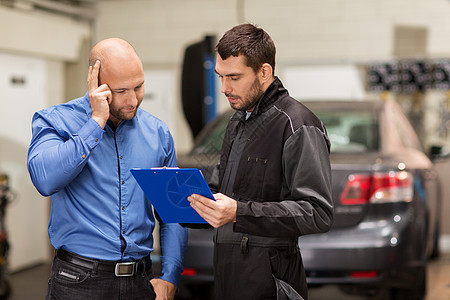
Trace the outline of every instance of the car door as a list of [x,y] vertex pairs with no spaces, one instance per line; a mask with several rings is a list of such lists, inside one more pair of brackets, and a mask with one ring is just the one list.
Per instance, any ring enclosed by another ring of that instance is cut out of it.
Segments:
[[420,177],[422,181],[423,191],[420,187],[420,185],[416,184],[416,192],[422,193],[422,196],[426,204],[428,216],[428,227],[427,252],[428,256],[436,255],[438,239],[439,238],[440,208],[441,195],[440,190],[439,179],[432,163],[425,154],[418,138],[411,124],[406,117],[401,111],[400,107],[393,105],[391,108],[393,115],[393,123],[397,130],[402,143],[409,152],[414,154],[414,165],[408,167],[414,167],[420,173]]

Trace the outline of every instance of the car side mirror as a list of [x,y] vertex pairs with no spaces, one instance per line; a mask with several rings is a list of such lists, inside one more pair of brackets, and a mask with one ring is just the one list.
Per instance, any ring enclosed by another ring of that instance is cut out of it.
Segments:
[[444,146],[440,145],[431,145],[429,153],[430,159],[434,161],[435,160],[446,159],[450,157],[450,149]]

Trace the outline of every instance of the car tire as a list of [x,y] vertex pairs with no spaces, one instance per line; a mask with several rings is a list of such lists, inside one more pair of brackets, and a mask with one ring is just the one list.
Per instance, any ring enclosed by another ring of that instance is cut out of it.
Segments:
[[417,281],[411,284],[411,288],[395,288],[391,289],[391,299],[394,300],[406,300],[404,299],[413,300],[421,300],[425,299],[426,293],[426,266],[421,266],[417,271],[416,275]]
[[439,240],[440,242],[440,227],[438,223],[435,228],[435,230],[433,240],[433,248],[431,252],[430,257],[431,259],[435,259],[439,257],[440,255]]
[[196,284],[188,284],[184,286],[184,290],[183,293],[180,293],[175,296],[175,300],[213,300],[215,299],[215,295],[214,286],[212,283],[198,283]]
[[3,278],[1,278],[0,281],[0,300],[7,299],[8,299],[11,293],[11,287],[10,283],[7,279]]

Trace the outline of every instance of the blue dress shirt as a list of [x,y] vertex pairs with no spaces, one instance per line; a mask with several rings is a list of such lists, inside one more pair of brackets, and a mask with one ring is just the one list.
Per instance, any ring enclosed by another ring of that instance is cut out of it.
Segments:
[[[129,171],[132,168],[146,168],[166,166],[176,166],[174,143],[168,128],[163,122],[139,108],[134,119],[122,121],[115,130],[108,125],[103,130],[93,118],[87,92],[83,97],[39,111],[32,118],[32,138],[28,153],[28,168],[33,184],[42,195],[51,197],[51,210],[48,230],[51,243],[57,249],[62,248],[86,257],[116,261],[120,260],[127,261],[143,258],[153,250],[153,239],[152,234],[155,222],[151,204]],[[183,268],[182,264],[187,242],[187,230],[178,224],[166,224],[160,223],[160,233],[163,274],[161,278],[177,285]]]

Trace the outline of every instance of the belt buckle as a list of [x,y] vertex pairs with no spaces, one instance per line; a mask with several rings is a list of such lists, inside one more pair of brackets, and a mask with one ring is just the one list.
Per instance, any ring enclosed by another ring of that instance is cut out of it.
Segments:
[[244,236],[243,235],[240,246],[241,248],[241,250],[243,254],[247,254],[249,251],[248,245],[249,239],[248,237]]
[[134,276],[136,273],[136,269],[137,263],[135,262],[119,262],[121,263],[116,263],[115,268],[115,276],[119,277],[126,276]]

